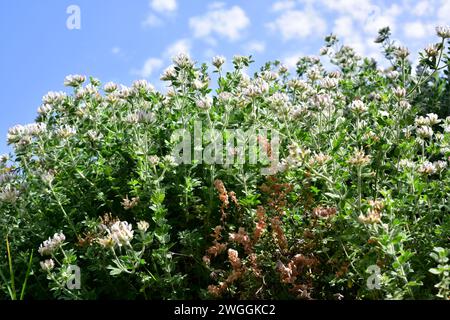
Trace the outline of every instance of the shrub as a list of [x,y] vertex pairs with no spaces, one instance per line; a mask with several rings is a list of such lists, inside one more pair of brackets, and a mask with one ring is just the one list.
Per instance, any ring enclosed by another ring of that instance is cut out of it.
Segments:
[[[373,59],[359,57],[352,48],[340,44],[335,35],[327,36],[321,52],[336,68],[327,71],[318,57],[300,58],[294,75],[278,61],[267,63],[250,78],[244,71],[253,61],[248,56],[234,56],[232,71],[223,71],[224,57],[214,57],[211,75],[206,64],[199,65],[186,55],[180,53],[160,78],[168,83],[168,93],[157,92],[146,80],[135,81],[131,87],[108,83],[101,87],[100,80],[77,75],[67,77],[65,83],[74,93],[50,92],[44,98],[35,123],[11,128],[7,137],[15,154],[2,156],[0,168],[0,234],[11,246],[0,251],[6,257],[0,269],[28,282],[25,297],[35,299],[57,298],[74,299],[122,298],[129,299],[235,298],[246,299],[379,299],[448,298],[447,254],[450,236],[449,201],[450,176],[447,169],[450,153],[450,96],[449,27],[436,28],[440,42],[425,49],[414,72],[407,49],[391,41],[389,28],[381,29],[377,40],[391,66],[381,69]],[[73,278],[74,265],[81,269],[81,287],[66,286]],[[11,297],[11,285],[3,281],[4,298]],[[200,136],[199,124],[208,129]],[[217,79],[217,85],[211,86],[211,78]]]

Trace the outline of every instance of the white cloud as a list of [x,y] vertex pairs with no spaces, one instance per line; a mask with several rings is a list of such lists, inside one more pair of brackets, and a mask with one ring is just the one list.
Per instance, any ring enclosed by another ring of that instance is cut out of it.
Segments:
[[433,11],[433,7],[432,3],[428,0],[424,1],[421,1],[414,6],[411,11],[414,15],[418,16],[422,16],[432,14]]
[[146,20],[143,21],[142,24],[143,27],[153,27],[162,25],[163,21],[160,18],[155,15],[151,13],[147,16]]
[[377,10],[378,7],[372,4],[371,0],[320,0],[328,9],[333,10],[345,15],[350,15],[354,19],[362,21],[368,16],[372,13]]
[[279,11],[290,10],[294,8],[295,6],[295,1],[291,0],[288,0],[284,1],[279,1],[275,2],[272,6],[272,11],[278,12]]
[[441,3],[438,9],[438,14],[439,24],[444,24],[449,25],[450,23],[450,0],[441,0]]
[[251,54],[254,53],[262,53],[265,51],[266,47],[266,46],[265,42],[261,41],[252,41],[244,45],[244,49],[249,53]]
[[238,6],[234,6],[229,9],[225,9],[222,4],[218,7],[216,7],[204,15],[190,18],[189,23],[190,28],[193,30],[195,37],[202,38],[206,38],[215,33],[219,35],[227,38],[230,40],[236,40],[240,38],[243,30],[244,30],[250,25],[250,21],[243,9]]
[[351,35],[355,33],[353,22],[353,19],[349,16],[342,16],[335,20],[335,25],[333,30],[335,34],[339,37],[346,37]]
[[190,54],[191,47],[191,43],[189,39],[181,39],[173,43],[166,49],[165,54],[170,58],[180,53],[185,53]]
[[152,9],[158,12],[172,12],[176,10],[177,8],[177,4],[176,0],[152,0],[150,3],[150,7],[151,5]]
[[300,11],[296,10],[290,11],[286,11],[279,16],[274,22],[268,24],[269,28],[276,32],[280,32],[284,40],[299,38],[304,38],[312,34],[320,36],[326,31],[326,22],[318,13],[311,9],[307,9],[307,11]]
[[161,68],[163,64],[163,60],[156,58],[151,57],[146,60],[142,68],[142,69],[132,72],[143,78],[149,78],[153,73]]
[[115,55],[119,55],[117,54],[121,53],[121,48],[116,46],[117,47],[113,47],[111,50],[111,52]]
[[404,24],[403,31],[406,37],[411,38],[419,39],[423,38],[427,36],[427,28],[425,24],[419,21],[414,21],[416,22],[409,22]]

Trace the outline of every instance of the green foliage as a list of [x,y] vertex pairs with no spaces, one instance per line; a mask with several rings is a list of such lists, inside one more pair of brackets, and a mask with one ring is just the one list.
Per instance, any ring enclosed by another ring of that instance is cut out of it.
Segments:
[[[0,247],[1,299],[184,299],[207,298],[270,299],[449,299],[448,247],[450,236],[450,174],[447,168],[450,154],[450,77],[448,30],[439,28],[440,41],[420,54],[420,61],[414,73],[408,50],[392,41],[389,28],[383,28],[377,38],[390,67],[382,68],[372,59],[360,57],[352,48],[341,44],[335,35],[327,36],[321,52],[335,67],[326,71],[319,57],[300,57],[293,74],[278,61],[267,63],[250,78],[245,71],[253,62],[251,56],[234,56],[232,71],[223,71],[224,58],[214,57],[212,73],[206,64],[199,66],[186,55],[178,55],[160,78],[167,82],[168,92],[159,92],[143,79],[127,87],[108,82],[102,87],[99,80],[82,76],[67,76],[65,85],[73,88],[73,93],[51,92],[44,97],[35,123],[11,128],[7,137],[15,154],[0,156],[0,237],[7,240],[6,250]],[[218,144],[234,161],[226,162],[215,153],[211,162],[204,156],[217,141],[227,143],[232,139],[233,145]],[[187,150],[203,156],[179,162],[180,135],[188,134]],[[81,279],[74,278],[74,266],[81,270]],[[268,175],[261,173],[273,164],[275,170]],[[80,281],[80,288],[67,286],[73,280]],[[16,279],[23,279],[19,297]],[[237,146],[246,145],[242,159]],[[279,133],[279,145],[274,145],[275,133]],[[258,162],[251,158],[253,152],[259,153]],[[196,133],[200,122],[204,135]]]

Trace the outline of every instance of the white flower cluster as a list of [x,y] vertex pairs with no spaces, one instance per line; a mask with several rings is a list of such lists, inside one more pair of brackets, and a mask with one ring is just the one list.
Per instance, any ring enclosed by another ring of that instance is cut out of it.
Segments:
[[16,189],[10,186],[6,186],[1,189],[0,190],[0,201],[2,202],[14,204],[17,200],[20,194],[20,192]]
[[54,261],[52,259],[48,259],[44,261],[42,261],[41,260],[40,265],[42,269],[42,270],[47,271],[47,272],[53,269],[55,265]]
[[66,93],[59,91],[61,92],[49,92],[44,96],[42,100],[43,104],[56,105],[62,103],[67,97]]
[[264,94],[269,91],[269,85],[264,79],[260,78],[257,78],[252,81],[246,86],[245,85],[245,78],[244,81],[244,86],[243,95],[249,98],[253,98]]
[[206,110],[210,109],[213,103],[213,100],[211,96],[204,96],[200,98],[196,101],[196,104],[199,109]]
[[425,175],[431,175],[437,173],[441,173],[448,165],[446,161],[439,160],[432,163],[430,161],[426,161],[421,164],[417,169],[418,173]]
[[149,83],[148,81],[144,80],[136,80],[138,81],[134,81],[132,85],[133,90],[137,93],[143,92],[146,93],[151,93],[155,91],[155,90],[154,86]]
[[427,117],[420,116],[415,119],[415,125],[418,126],[431,126],[440,123],[441,121],[438,117],[438,115],[433,113],[429,113],[425,116]]
[[173,63],[177,66],[182,69],[185,68],[191,68],[194,64],[193,60],[190,58],[188,54],[184,53],[178,53],[173,59]]
[[450,26],[439,26],[437,27],[436,28],[436,32],[438,36],[445,39],[450,38]]
[[218,69],[220,69],[225,62],[226,61],[225,57],[221,56],[215,56],[214,58],[213,56],[212,62],[213,66],[214,66]]
[[108,248],[112,248],[116,246],[119,247],[128,246],[132,245],[130,243],[134,236],[134,232],[132,229],[132,225],[126,221],[122,221],[118,220],[110,225],[101,224],[101,228],[106,231],[107,235],[103,238],[98,238],[98,243],[102,246]]
[[355,113],[360,114],[365,112],[369,109],[368,108],[363,101],[359,100],[354,100],[356,101],[353,101],[350,107],[350,111],[351,110]]
[[49,239],[44,241],[40,246],[38,250],[38,251],[41,255],[42,256],[46,255],[50,255],[63,245],[63,243],[66,239],[65,235],[61,232],[59,233],[55,233],[53,237],[49,237]]
[[30,141],[32,136],[37,136],[45,132],[47,128],[46,129],[46,124],[42,123],[30,123],[32,124],[22,125],[17,125],[9,129],[7,136],[8,143],[10,144],[17,143],[24,139]]
[[81,75],[69,75],[65,78],[64,83],[64,85],[67,86],[74,87],[78,87],[83,83],[85,82],[86,78],[85,76]]

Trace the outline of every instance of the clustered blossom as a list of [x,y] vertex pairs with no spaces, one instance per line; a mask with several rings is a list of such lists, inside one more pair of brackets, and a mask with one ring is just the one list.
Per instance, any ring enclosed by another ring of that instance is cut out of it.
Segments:
[[149,83],[145,80],[137,80],[133,82],[132,87],[135,91],[135,92],[140,93],[142,92],[147,93],[151,93],[155,91],[155,90],[154,86]]
[[370,161],[371,159],[370,155],[366,155],[363,150],[356,150],[356,151],[353,156],[349,159],[348,163],[352,165],[359,166],[363,166],[367,165]]
[[402,98],[406,96],[407,93],[405,88],[399,87],[395,88],[393,90],[394,95],[398,98]]
[[433,134],[433,129],[431,127],[427,126],[421,126],[416,129],[416,131],[417,135],[421,138],[431,138]]
[[226,60],[225,61],[225,57],[221,56],[214,56],[212,60],[212,64],[218,69],[220,69],[223,64],[224,64]]
[[350,111],[351,110],[356,113],[359,114],[366,112],[368,109],[364,102],[360,100],[356,100],[354,101],[353,101],[350,107]]
[[199,109],[206,110],[210,109],[213,103],[213,101],[212,97],[208,96],[206,96],[199,98],[196,102],[196,104]]
[[147,231],[149,227],[149,223],[145,221],[139,221],[137,224],[138,230],[144,232],[146,232]]
[[43,104],[53,105],[57,105],[63,102],[67,97],[66,93],[59,91],[61,92],[49,92],[44,96],[42,100]]
[[69,75],[65,78],[64,83],[64,85],[67,86],[74,87],[78,87],[85,82],[86,78],[85,76],[81,75]]
[[447,169],[448,163],[445,161],[440,160],[433,162],[433,163],[429,161],[425,161],[421,164],[419,166],[417,170],[418,173],[426,176],[435,174],[436,173],[441,173],[446,167]]
[[49,237],[49,239],[44,241],[39,247],[38,251],[41,255],[42,256],[48,255],[52,255],[56,250],[60,248],[66,239],[65,235],[61,232],[59,233],[55,233],[53,237]]
[[103,238],[98,239],[99,244],[104,247],[108,248],[112,248],[117,245],[120,248],[124,246],[130,246],[130,243],[134,236],[134,232],[132,229],[132,225],[125,221],[116,220],[111,222],[109,226],[104,224],[101,227],[107,232],[107,236]]
[[125,210],[129,210],[137,206],[139,203],[140,198],[138,197],[134,197],[130,200],[127,195],[123,200],[121,203],[123,207]]
[[367,215],[360,214],[359,218],[358,216],[358,221],[364,224],[372,224],[381,223],[382,211],[384,207],[384,203],[380,200],[371,200],[367,203],[369,204],[369,209]]
[[437,27],[436,28],[436,32],[438,36],[444,39],[450,38],[450,26],[439,26]]
[[109,82],[104,85],[104,91],[108,93],[111,93],[117,90],[118,89],[118,85],[116,83],[112,82]]
[[243,92],[244,96],[246,96],[250,98],[254,98],[262,95],[268,92],[269,90],[269,85],[264,79],[260,78],[256,78],[248,84],[245,88]]
[[125,120],[129,123],[133,124],[142,123],[151,123],[155,121],[155,114],[151,112],[147,111],[140,110],[128,115],[127,116]]
[[173,60],[173,61],[175,65],[182,69],[185,68],[191,68],[194,64],[194,63],[187,53],[180,53],[174,57]]
[[7,138],[9,144],[19,143],[24,141],[31,142],[31,137],[38,136],[43,133],[46,132],[47,128],[45,123],[32,123],[25,125],[17,125],[9,129],[8,133]]
[[431,126],[440,123],[441,121],[436,114],[432,113],[429,113],[425,116],[427,117],[420,116],[415,119],[415,125],[418,126]]
[[19,190],[15,189],[15,188],[8,185],[0,189],[0,201],[3,202],[7,203],[14,204],[16,203],[20,195],[20,194]]
[[47,272],[52,270],[54,268],[55,264],[53,260],[54,259],[48,259],[44,261],[39,262],[42,270]]
[[177,72],[174,65],[171,65],[165,69],[160,77],[160,80],[164,81],[168,81],[173,80],[177,77]]
[[66,125],[64,125],[56,130],[56,134],[61,138],[65,139],[70,137],[76,134],[76,130],[74,127]]

